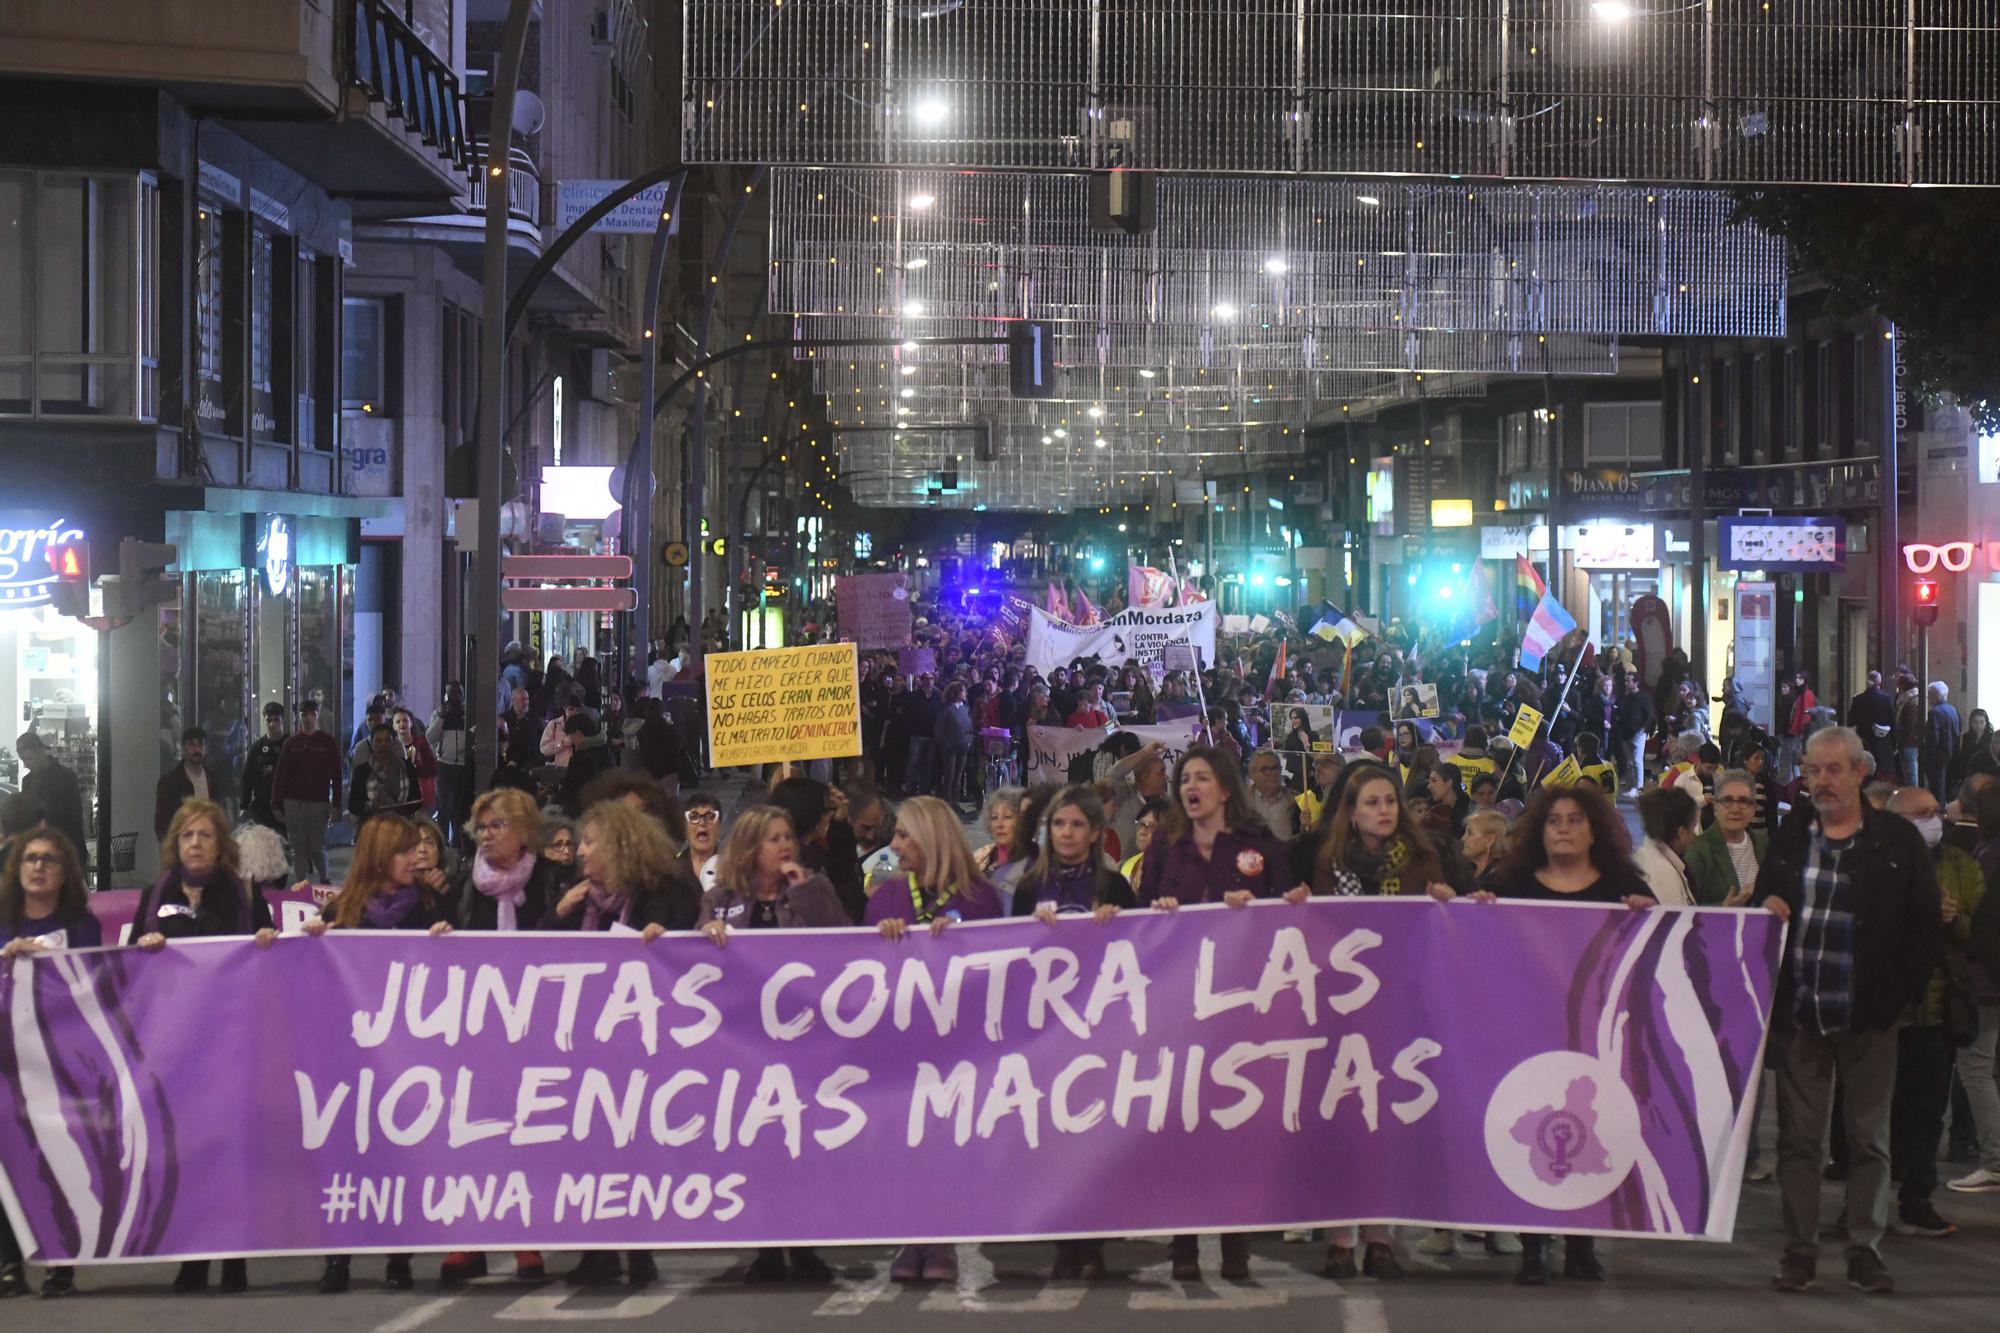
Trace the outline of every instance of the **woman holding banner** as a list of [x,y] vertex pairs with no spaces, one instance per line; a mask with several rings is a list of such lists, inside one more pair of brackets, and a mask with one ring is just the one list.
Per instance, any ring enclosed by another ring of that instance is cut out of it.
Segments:
[[951,807],[938,797],[911,797],[898,808],[890,846],[898,859],[899,873],[884,877],[870,892],[865,922],[890,940],[900,939],[913,926],[924,926],[934,937],[955,921],[992,919],[1005,915],[1002,902],[990,882],[978,873],[960,821]]
[[[1461,856],[1441,836],[1418,825],[1393,774],[1383,766],[1369,763],[1348,765],[1329,797],[1330,819],[1323,819],[1313,866],[1312,893],[1319,896],[1397,896],[1425,894],[1445,901],[1471,889],[1472,877]],[[1341,1227],[1331,1231],[1323,1272],[1339,1281],[1362,1274],[1382,1280],[1404,1277],[1389,1226]],[[1365,1244],[1363,1259],[1357,1264],[1356,1245]]]
[[[1224,750],[1197,744],[1182,754],[1171,785],[1172,801],[1165,827],[1156,833],[1140,864],[1141,904],[1172,913],[1183,903],[1222,903],[1239,910],[1258,898],[1274,898],[1286,893],[1288,877],[1286,845],[1270,833],[1252,812],[1235,760]],[[1231,1282],[1249,1279],[1249,1238],[1240,1232],[1222,1235],[1220,1275]],[[1172,1238],[1171,1269],[1175,1281],[1200,1281],[1197,1236],[1185,1234]]]
[[[416,824],[403,816],[383,814],[368,818],[359,831],[348,876],[339,894],[323,908],[321,917],[304,925],[306,935],[324,936],[329,929],[422,930],[434,937],[449,933],[453,927],[453,902],[447,894],[418,879],[420,835]],[[323,1295],[347,1292],[351,1278],[351,1257],[346,1255],[327,1256],[318,1289]],[[408,1291],[414,1286],[409,1254],[389,1255],[384,1279],[387,1290]]]
[[[1628,835],[1609,799],[1593,783],[1582,782],[1570,787],[1543,786],[1533,796],[1516,825],[1523,832],[1496,874],[1498,898],[1535,901],[1623,905],[1636,911],[1656,905],[1632,859]],[[1606,1275],[1590,1236],[1566,1236],[1564,1274],[1567,1279],[1602,1282]],[[1517,1281],[1524,1286],[1546,1286],[1550,1279],[1547,1235],[1522,1234],[1523,1251]]]
[[[54,950],[98,947],[102,942],[100,924],[89,908],[86,883],[75,849],[64,834],[43,823],[14,839],[8,847],[4,874],[0,874],[0,963]],[[24,1255],[4,1211],[0,1211],[0,1297],[27,1294]],[[70,1295],[74,1289],[74,1267],[54,1266],[46,1271],[39,1292],[44,1299]]]
[[[162,876],[142,894],[133,926],[135,943],[143,950],[160,950],[171,940],[251,934],[266,947],[276,937],[269,908],[262,895],[247,888],[238,876],[239,854],[222,807],[210,801],[190,799],[177,808],[161,846]],[[185,1295],[208,1287],[208,1261],[196,1259],[180,1264],[172,1289]],[[222,1260],[220,1291],[237,1294],[247,1289],[247,1262],[239,1258]]]
[[[554,849],[558,836],[574,838],[566,822],[553,834],[529,794],[514,787],[497,787],[476,798],[466,832],[477,851],[449,876],[447,892],[459,930],[506,931],[533,929],[567,886],[573,850],[559,857]],[[440,1270],[440,1284],[451,1288],[488,1273],[487,1257],[482,1253],[455,1252],[446,1255]],[[525,1282],[540,1282],[545,1276],[544,1260],[538,1251],[515,1252],[516,1279]]]
[[[788,814],[775,806],[759,806],[742,811],[733,824],[717,860],[716,886],[702,898],[698,927],[716,946],[725,948],[730,932],[740,929],[767,929],[851,927],[852,920],[830,881],[823,875],[810,874],[798,863],[798,843]],[[778,1248],[763,1248],[745,1272],[745,1280],[753,1285],[791,1280],[822,1285],[833,1280],[833,1272],[812,1247]]]
[[1101,800],[1087,787],[1075,785],[1063,788],[1050,803],[1044,825],[1048,853],[1016,888],[1012,909],[1014,916],[1034,916],[1052,924],[1059,915],[1089,915],[1106,921],[1119,910],[1137,905],[1129,881],[1114,867],[1104,848],[1108,825]]

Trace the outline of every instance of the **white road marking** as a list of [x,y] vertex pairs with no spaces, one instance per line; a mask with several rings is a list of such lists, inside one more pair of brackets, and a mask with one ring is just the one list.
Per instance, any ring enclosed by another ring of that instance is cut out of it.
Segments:
[[1200,1240],[1200,1260],[1205,1276],[1200,1284],[1184,1284],[1171,1279],[1171,1262],[1155,1263],[1131,1273],[1131,1281],[1142,1288],[1131,1293],[1127,1308],[1134,1311],[1183,1311],[1194,1308],[1221,1311],[1274,1308],[1288,1304],[1293,1298],[1320,1299],[1343,1297],[1344,1293],[1339,1284],[1289,1265],[1251,1255],[1249,1282],[1224,1282],[1219,1278],[1220,1252],[1218,1237],[1206,1236]]
[[1361,1297],[1349,1297],[1342,1302],[1343,1325],[1345,1333],[1389,1333],[1389,1326],[1383,1301],[1375,1298]]
[[565,1322],[647,1318],[684,1296],[713,1282],[725,1270],[717,1270],[715,1256],[706,1254],[680,1256],[654,1255],[661,1274],[660,1282],[641,1292],[632,1293],[613,1305],[598,1305],[575,1309],[563,1308],[571,1299],[591,1296],[589,1290],[574,1290],[557,1283],[522,1296],[492,1316],[498,1320]]
[[1089,1286],[1081,1283],[1058,1285],[1046,1283],[1032,1296],[1022,1300],[999,1303],[988,1302],[983,1293],[998,1282],[995,1266],[977,1244],[958,1245],[958,1280],[951,1288],[933,1285],[920,1308],[923,1312],[1020,1314],[1025,1313],[1066,1313],[1078,1309],[1089,1293]]
[[461,1299],[456,1296],[444,1296],[427,1301],[377,1326],[373,1333],[410,1333],[444,1314]]
[[891,1282],[889,1265],[883,1262],[869,1279],[859,1282],[843,1277],[836,1277],[837,1289],[814,1310],[815,1315],[850,1316],[863,1314],[877,1303],[893,1302],[899,1293]]

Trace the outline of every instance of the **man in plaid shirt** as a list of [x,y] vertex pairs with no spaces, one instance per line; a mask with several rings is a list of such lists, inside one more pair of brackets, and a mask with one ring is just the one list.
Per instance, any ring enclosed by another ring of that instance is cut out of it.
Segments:
[[1922,995],[1943,944],[1943,900],[1924,839],[1906,819],[1870,808],[1862,798],[1866,750],[1859,735],[1846,727],[1818,731],[1806,745],[1802,774],[1813,812],[1796,811],[1772,839],[1759,881],[1767,909],[1791,924],[1773,1014],[1772,1044],[1778,1058],[1778,1173],[1788,1243],[1773,1283],[1783,1292],[1805,1291],[1816,1278],[1821,1172],[1836,1072],[1843,1091],[1841,1106],[1852,1157],[1845,1203],[1848,1284],[1867,1293],[1889,1293],[1894,1285],[1879,1252],[1890,1200],[1889,1118],[1896,1077],[1897,1023],[1905,1006]]

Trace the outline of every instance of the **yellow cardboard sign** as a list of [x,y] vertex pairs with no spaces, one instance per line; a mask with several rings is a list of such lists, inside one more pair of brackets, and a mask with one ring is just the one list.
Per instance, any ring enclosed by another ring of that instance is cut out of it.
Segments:
[[1574,755],[1564,759],[1561,764],[1543,778],[1544,785],[1567,787],[1575,785],[1582,777],[1582,769]]
[[1509,739],[1516,748],[1526,748],[1534,742],[1543,721],[1543,715],[1540,711],[1522,704],[1509,733]]
[[712,654],[705,656],[711,765],[718,768],[783,761],[858,756],[862,751],[857,650],[852,642],[804,647]]

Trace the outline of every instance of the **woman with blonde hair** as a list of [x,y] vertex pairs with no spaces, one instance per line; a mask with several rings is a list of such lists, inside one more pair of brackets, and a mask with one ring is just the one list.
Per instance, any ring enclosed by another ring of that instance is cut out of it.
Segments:
[[[447,897],[453,904],[458,929],[482,931],[515,931],[535,928],[568,884],[569,865],[537,853],[546,841],[544,818],[531,794],[513,787],[497,787],[478,796],[463,834],[474,851],[448,873]],[[484,1253],[452,1252],[443,1259],[438,1280],[447,1289],[488,1274],[488,1260]],[[542,1255],[535,1250],[514,1253],[518,1281],[540,1282],[546,1273]]]
[[1495,892],[1497,884],[1496,869],[1512,850],[1512,832],[1508,819],[1497,810],[1477,810],[1467,817],[1461,841],[1461,851],[1471,866],[1474,891]]
[[886,939],[899,940],[911,925],[926,926],[934,937],[956,920],[996,919],[1005,914],[996,890],[976,868],[959,818],[948,804],[937,797],[921,796],[906,800],[898,810],[891,845],[898,859],[898,873],[884,877],[870,896],[864,924],[876,927]]
[[[716,886],[701,899],[700,930],[720,948],[733,930],[852,927],[852,920],[828,877],[806,871],[798,861],[798,841],[788,813],[774,806],[756,806],[738,814],[717,857]],[[831,1281],[834,1273],[812,1247],[763,1248],[745,1272],[745,1280],[753,1285],[792,1280],[820,1285]]]
[[[647,944],[669,931],[692,930],[701,908],[698,891],[677,869],[675,849],[660,822],[639,805],[614,798],[589,807],[582,816],[577,860],[583,875],[544,917],[541,928],[607,931],[618,925],[638,932]],[[585,1251],[564,1282],[580,1287],[614,1285],[622,1276],[630,1288],[644,1288],[658,1280],[658,1268],[649,1251],[628,1249],[623,1273],[615,1251]]]
[[677,870],[676,852],[660,822],[635,805],[613,799],[593,806],[583,814],[577,860],[583,874],[543,918],[542,929],[610,930],[614,923],[639,931],[649,942],[668,930],[693,929],[701,910],[698,890]]

